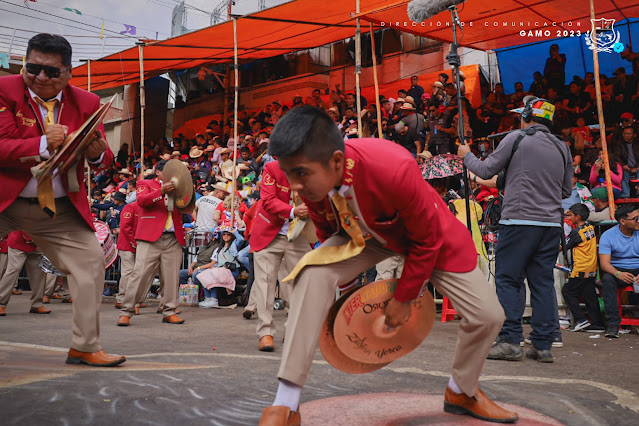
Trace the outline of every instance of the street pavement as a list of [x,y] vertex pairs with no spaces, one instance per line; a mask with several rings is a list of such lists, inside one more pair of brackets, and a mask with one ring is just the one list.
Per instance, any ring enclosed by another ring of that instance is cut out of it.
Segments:
[[[0,412],[3,425],[177,425],[256,425],[264,407],[272,403],[276,391],[285,313],[277,310],[275,317],[278,327],[275,352],[270,354],[257,351],[256,321],[241,318],[242,309],[208,309],[181,307],[184,325],[161,324],[161,315],[156,314],[157,300],[150,300],[139,316],[133,316],[130,327],[116,327],[118,311],[114,309],[112,298],[105,298],[101,311],[101,342],[108,353],[127,355],[127,362],[117,368],[97,368],[64,364],[71,339],[71,305],[54,300],[47,307],[53,311],[50,315],[29,314],[29,292],[11,298],[6,317],[0,317]],[[639,335],[635,332],[611,339],[596,335],[563,331],[564,348],[553,348],[554,364],[543,364],[527,359],[517,362],[487,361],[479,384],[485,393],[510,409],[518,410],[523,420],[518,424],[634,425],[639,422],[639,370],[636,366],[639,352]],[[450,374],[459,320],[439,324],[439,316],[432,332],[416,351],[376,372],[359,375],[344,374],[327,364],[318,349],[302,398],[301,412],[304,425],[367,425],[472,424],[484,423],[465,416],[454,416],[443,412],[443,394]]]

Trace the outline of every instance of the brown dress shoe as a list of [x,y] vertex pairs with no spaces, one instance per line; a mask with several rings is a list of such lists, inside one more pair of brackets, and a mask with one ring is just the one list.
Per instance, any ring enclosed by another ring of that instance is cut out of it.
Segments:
[[122,307],[121,303],[116,303],[115,305],[115,309],[121,309]]
[[185,320],[178,317],[177,314],[172,314],[174,315],[171,315],[162,319],[162,323],[177,324],[181,324],[185,322]]
[[117,324],[119,326],[129,326],[130,319],[128,316],[124,315],[118,317]]
[[274,345],[273,336],[267,335],[260,338],[259,343],[258,349],[261,351],[268,352],[273,352],[274,350]]
[[68,353],[68,357],[65,364],[76,364],[74,365],[84,364],[92,366],[105,367],[109,367],[116,366],[126,361],[125,356],[114,356],[108,354],[102,350],[93,353],[85,352],[81,352],[71,348]]
[[145,308],[149,306],[145,303],[142,303],[138,306],[141,308]]
[[0,307],[0,316],[6,316],[6,311],[4,307]]
[[15,290],[12,290],[12,295],[21,295],[22,293],[22,291],[17,290],[13,289]]
[[66,297],[60,302],[63,303],[73,303],[72,297],[68,296],[70,297]]
[[49,296],[43,296],[43,300],[42,303],[44,304],[48,304],[50,303],[50,299]]
[[258,426],[299,426],[301,423],[301,416],[299,411],[291,411],[290,407],[282,406],[272,406],[264,409]]
[[31,313],[40,314],[48,314],[52,312],[41,306],[42,307],[35,308],[31,308],[29,312]]
[[139,312],[139,307],[137,304],[135,307],[135,315],[139,315],[140,311]]
[[51,296],[51,299],[63,299],[63,296],[59,294],[55,293]]
[[445,392],[444,411],[449,413],[462,415],[467,414],[476,418],[486,421],[501,423],[512,423],[518,420],[518,415],[514,412],[510,412],[500,407],[492,401],[478,388],[474,397],[470,397],[463,393],[457,394],[447,387]]

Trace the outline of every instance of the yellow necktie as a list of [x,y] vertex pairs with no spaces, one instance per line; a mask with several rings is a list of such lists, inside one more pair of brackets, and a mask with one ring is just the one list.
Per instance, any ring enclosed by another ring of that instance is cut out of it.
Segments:
[[[54,218],[56,213],[55,200],[53,191],[52,178],[50,174],[38,182],[37,195],[40,207],[49,215]],[[55,123],[54,109],[59,100],[55,99],[49,101],[45,101],[39,98],[35,98],[36,102],[45,108],[47,111],[44,124],[45,128]]]
[[365,246],[365,239],[358,223],[348,206],[346,199],[336,192],[333,196],[332,200],[338,212],[342,228],[351,238],[347,244],[340,246],[320,247],[307,253],[298,263],[293,270],[283,281],[286,282],[294,279],[305,266],[312,265],[325,265],[339,262],[355,256],[362,252]]
[[173,226],[172,212],[168,212],[167,218],[165,223],[164,230],[166,231],[170,230]]

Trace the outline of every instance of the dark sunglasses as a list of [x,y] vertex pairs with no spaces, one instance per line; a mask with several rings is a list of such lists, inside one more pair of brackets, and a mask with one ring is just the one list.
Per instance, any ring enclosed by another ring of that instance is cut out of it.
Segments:
[[48,78],[59,78],[62,70],[56,67],[44,65],[30,63],[26,63],[26,69],[28,73],[36,76],[40,74],[41,71],[44,70],[45,74]]

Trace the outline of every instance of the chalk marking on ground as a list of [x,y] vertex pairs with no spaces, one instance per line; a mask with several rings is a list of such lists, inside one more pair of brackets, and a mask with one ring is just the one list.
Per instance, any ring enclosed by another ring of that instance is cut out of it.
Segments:
[[[612,385],[588,380],[576,379],[564,379],[540,377],[518,376],[494,376],[481,376],[479,381],[500,381],[563,384],[580,384],[593,387],[607,392],[617,397],[612,402],[639,414],[639,396],[631,391]],[[223,357],[245,359],[281,360],[278,356],[250,354],[212,353],[183,352],[181,353],[158,353],[140,354],[127,356],[127,359],[135,359],[162,356],[184,357],[186,356]],[[387,367],[383,369],[399,373],[410,373],[440,377],[450,377],[450,373],[423,370],[415,367]],[[60,351],[66,352],[68,349],[39,345],[0,341],[0,345]],[[130,371],[135,370],[142,371],[146,369],[125,368],[119,369],[100,369],[100,371]],[[211,366],[187,366],[176,369],[190,369],[215,368]],[[320,365],[329,365],[325,360],[313,360],[313,364]],[[9,384],[0,383],[0,388],[17,386],[16,381]],[[68,374],[51,374],[49,378],[55,378],[68,376],[74,373]],[[43,380],[39,379],[28,379],[24,384]],[[88,369],[82,371],[97,371]]]

